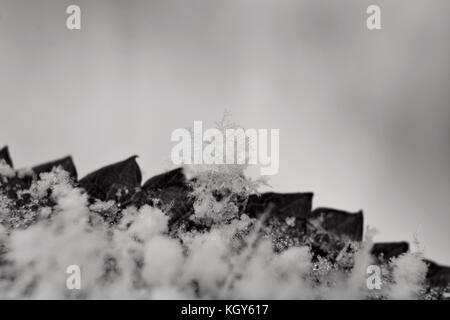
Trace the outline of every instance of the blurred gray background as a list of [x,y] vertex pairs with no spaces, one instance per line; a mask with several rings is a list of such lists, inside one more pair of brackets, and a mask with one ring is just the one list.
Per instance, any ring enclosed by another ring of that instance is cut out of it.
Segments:
[[[450,2],[446,0],[406,0],[390,1],[339,0],[236,0],[218,1],[196,0],[122,1],[0,0],[0,145],[8,144],[17,167],[29,166],[69,154],[73,155],[81,176],[103,165],[137,154],[146,178],[170,167],[171,133],[175,128],[192,127],[194,119],[212,125],[228,108],[235,122],[249,128],[280,128],[280,172],[269,181],[276,191],[315,191],[315,206],[329,206],[353,211],[364,208],[366,223],[379,229],[378,241],[412,240],[416,235],[428,258],[450,265],[450,142],[450,63]],[[376,3],[382,8],[382,31],[369,31],[366,27],[366,7]],[[78,4],[82,11],[82,28],[79,32],[66,30],[66,6]]]

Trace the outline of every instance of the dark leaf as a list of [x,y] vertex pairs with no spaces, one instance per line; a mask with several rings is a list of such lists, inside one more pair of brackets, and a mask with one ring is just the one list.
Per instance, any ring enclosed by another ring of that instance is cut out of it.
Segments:
[[444,266],[442,266],[434,262],[429,260],[425,260],[428,266],[427,279],[429,283],[433,286],[442,287],[444,288],[450,285],[450,267]]
[[294,217],[302,219],[307,219],[311,213],[313,193],[275,193],[269,192],[258,195],[251,195],[248,200],[246,208],[246,213],[251,217],[257,217],[264,213],[272,205],[272,209],[269,216],[281,217],[280,218]]
[[351,213],[345,211],[327,208],[318,208],[312,211],[311,218],[314,219],[318,218],[322,220],[321,226],[325,231],[333,233],[339,236],[347,236],[350,240],[357,241],[362,241],[363,229],[363,212]]
[[144,183],[143,188],[145,190],[157,190],[175,186],[182,187],[186,187],[187,183],[186,178],[181,167],[176,169],[172,170],[162,174],[160,174],[149,179]]
[[11,158],[9,152],[8,146],[4,146],[1,150],[0,148],[0,160],[4,160],[12,169],[13,167],[13,163]]
[[371,254],[376,257],[380,257],[382,254],[382,258],[386,261],[387,261],[392,258],[397,257],[402,254],[407,252],[409,249],[409,244],[406,242],[387,242],[383,243],[375,243],[372,248],[371,250]]
[[87,175],[79,181],[79,185],[86,190],[91,197],[97,199],[104,201],[109,200],[115,200],[123,204],[135,195],[140,186],[142,178],[141,172],[136,160],[137,156],[133,156],[125,160],[106,166]]
[[154,204],[152,200],[157,200],[156,205],[161,208],[170,214],[172,222],[181,218],[189,216],[193,211],[193,200],[190,196],[191,188],[183,172],[181,167],[153,177],[146,181],[143,186],[142,189],[143,198],[142,199],[143,203]]

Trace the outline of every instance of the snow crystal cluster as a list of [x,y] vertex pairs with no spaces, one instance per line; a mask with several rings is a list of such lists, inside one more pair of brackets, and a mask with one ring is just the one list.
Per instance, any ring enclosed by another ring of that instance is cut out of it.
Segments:
[[[383,266],[383,287],[379,290],[369,290],[366,284],[367,278],[366,267],[372,263],[369,251],[371,244],[371,233],[367,232],[366,241],[340,253],[337,261],[329,261],[324,257],[314,256],[308,243],[293,243],[280,250],[274,246],[273,232],[264,222],[266,215],[259,219],[251,218],[239,210],[240,203],[251,193],[255,192],[260,182],[247,179],[240,168],[218,167],[190,173],[196,177],[193,184],[194,212],[188,219],[199,228],[169,230],[169,215],[162,210],[148,205],[138,207],[131,205],[121,211],[122,216],[118,224],[105,223],[104,213],[116,214],[118,209],[113,201],[91,203],[86,193],[75,186],[65,170],[57,168],[34,179],[29,189],[21,191],[15,205],[11,204],[6,194],[0,193],[0,299],[24,298],[29,299],[303,299],[325,299],[420,298],[426,267],[419,254],[407,253]],[[71,289],[67,287],[68,266],[80,266],[80,289]],[[6,181],[15,175],[5,163],[0,163],[0,177]],[[22,198],[27,200],[27,206],[16,207]],[[295,228],[295,220],[290,219],[285,225]]]

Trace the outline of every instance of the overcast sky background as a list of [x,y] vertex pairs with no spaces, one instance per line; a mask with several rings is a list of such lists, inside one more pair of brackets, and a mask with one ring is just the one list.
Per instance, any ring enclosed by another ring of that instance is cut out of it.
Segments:
[[[446,0],[365,1],[361,0],[243,0],[209,1],[204,0],[110,1],[49,1],[0,0],[0,145],[8,144],[16,167],[30,166],[72,153],[80,175],[137,153],[146,178],[170,168],[171,132],[179,127],[192,127],[194,120],[203,120],[207,126],[220,119],[225,108],[232,113],[234,121],[248,128],[280,128],[280,172],[270,180],[274,190],[281,192],[315,191],[314,206],[328,206],[353,211],[364,209],[365,223],[379,229],[378,241],[411,241],[416,233],[427,257],[450,265],[450,104],[450,18],[450,2]],[[372,3],[382,7],[382,31],[370,31],[365,28],[366,9]],[[82,12],[82,31],[66,30],[66,7],[71,4],[80,4]]]

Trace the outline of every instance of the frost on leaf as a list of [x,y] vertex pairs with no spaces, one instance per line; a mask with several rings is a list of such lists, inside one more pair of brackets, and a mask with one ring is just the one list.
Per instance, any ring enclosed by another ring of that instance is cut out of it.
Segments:
[[72,179],[76,181],[77,179],[77,171],[74,164],[71,156],[69,156],[53,161],[49,162],[33,167],[32,170],[37,177],[42,173],[46,173],[51,172],[53,168],[60,167],[67,172]]
[[141,196],[138,203],[139,205],[148,204],[154,205],[161,209],[170,216],[172,224],[181,219],[186,218],[193,210],[192,204],[193,200],[189,195],[192,189],[186,177],[182,168],[171,170],[153,177],[148,180],[143,184]]
[[[372,244],[372,232],[366,232],[366,238],[362,242],[362,215],[329,209],[312,210],[312,193],[281,194],[277,193],[257,193],[262,181],[248,179],[243,172],[244,166],[212,166],[176,169],[151,178],[141,187],[141,175],[135,156],[93,172],[77,183],[72,173],[62,165],[41,167],[40,174],[22,178],[16,175],[0,185],[0,299],[22,298],[35,299],[161,299],[370,299],[403,298],[436,299],[444,297],[449,271],[443,267],[424,260],[420,253],[412,253],[402,244]],[[382,271],[383,289],[375,292],[366,289],[366,267],[374,262],[378,263]],[[79,265],[83,273],[81,291],[68,291],[65,284],[66,266],[74,264]],[[439,281],[439,287],[429,287],[430,280]]]
[[3,159],[0,159],[0,177],[11,178],[15,176],[15,173],[11,166],[6,163]]

